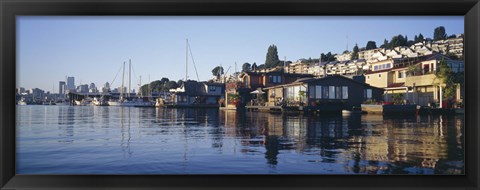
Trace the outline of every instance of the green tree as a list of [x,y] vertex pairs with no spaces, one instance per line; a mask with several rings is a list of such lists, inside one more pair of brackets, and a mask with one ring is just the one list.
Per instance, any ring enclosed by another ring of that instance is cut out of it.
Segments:
[[439,40],[445,40],[447,37],[447,33],[446,35],[445,28],[442,26],[440,26],[434,29],[434,39],[432,39],[436,41]]
[[321,53],[321,61],[328,62],[336,60],[335,55],[334,55],[330,52],[326,53],[328,54]]
[[415,43],[422,42],[425,40],[422,34],[421,33],[417,36],[418,35],[415,35],[414,40]]
[[166,92],[170,90],[170,89],[177,88],[178,86],[177,82],[173,81],[170,81],[167,77],[166,79],[165,77],[160,80],[158,80],[154,81],[149,84],[142,85],[140,88],[140,92],[145,96],[149,95],[153,92]]
[[384,39],[384,41],[382,45],[381,44],[380,48],[388,48],[389,43],[387,39]]
[[403,99],[404,101],[403,94],[399,93],[396,93],[392,95],[392,98],[394,102],[394,104],[399,104],[397,105],[403,104]]
[[443,98],[447,99],[451,99],[454,98],[456,89],[455,81],[456,79],[455,75],[447,64],[445,60],[441,60],[440,66],[435,74],[436,79],[435,79],[434,83],[438,85],[445,85],[444,87]]
[[387,48],[391,49],[399,46],[407,46],[407,40],[409,40],[405,37],[399,34],[399,35],[392,37],[392,38],[389,43]]
[[423,35],[420,33],[418,37],[418,42],[423,42],[425,40]]
[[375,49],[377,48],[376,43],[375,41],[368,41],[366,45],[366,50]]
[[266,68],[270,68],[275,67],[279,64],[280,60],[279,60],[277,47],[274,45],[270,45],[267,51],[265,65]]
[[169,81],[165,83],[164,86],[164,91],[170,91],[168,90],[172,89],[178,88],[178,86],[177,82],[173,81]]
[[251,68],[252,71],[256,71],[258,68],[257,64],[255,63],[257,62],[254,62]]
[[411,46],[415,44],[416,43],[412,40],[408,40],[410,41],[407,41],[407,46]]
[[247,62],[245,62],[242,66],[242,72],[246,72],[251,71],[251,64]]
[[152,91],[153,92],[161,92],[163,84],[160,80],[154,80],[156,81],[152,81],[150,84],[150,88]]
[[222,77],[220,76],[224,74],[224,70],[222,66],[218,66],[213,69],[212,70],[212,75],[217,77],[218,78]]
[[169,79],[164,77],[163,78],[162,77],[160,81],[162,85],[163,84],[164,84],[169,81]]
[[355,60],[358,59],[358,55],[359,49],[358,44],[356,44],[353,49],[351,56],[351,60]]
[[300,100],[299,101],[301,106],[303,106],[305,104],[304,100],[305,102],[306,92],[307,91],[300,90],[302,91],[298,91],[298,96],[299,94]]
[[265,65],[266,64],[262,64],[258,66],[258,68],[259,70],[267,68]]
[[179,80],[178,79],[177,84],[178,87],[183,86],[184,81],[183,80]]
[[410,76],[414,76],[420,73],[421,71],[420,67],[417,65],[412,65],[408,66],[407,70],[407,74]]
[[140,87],[140,93],[144,96],[148,95],[150,92],[149,85],[147,84],[143,85]]

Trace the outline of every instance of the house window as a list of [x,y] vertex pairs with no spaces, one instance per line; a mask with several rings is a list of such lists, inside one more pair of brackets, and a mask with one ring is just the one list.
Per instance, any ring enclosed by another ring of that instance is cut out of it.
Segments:
[[208,90],[211,91],[216,91],[216,86],[208,86]]
[[379,74],[378,77],[381,78],[381,74]]
[[386,64],[386,68],[391,68],[391,64],[389,63],[390,64]]
[[335,99],[335,86],[329,86],[329,99]]
[[365,92],[365,98],[367,99],[371,99],[372,97],[372,89],[366,89]]
[[342,86],[342,99],[348,99],[348,86]]
[[341,86],[337,86],[335,91],[336,93],[336,99],[342,99],[342,87]]
[[324,99],[328,99],[329,97],[329,87],[328,86],[324,86],[323,89],[323,97]]
[[281,76],[271,75],[273,76],[269,76],[270,82],[273,83],[281,83]]
[[187,96],[178,96],[178,102],[187,102]]
[[322,99],[322,86],[318,86],[318,84],[315,88],[315,92],[316,94],[315,98],[318,99]]
[[379,69],[378,66],[374,66],[374,70],[378,70]]
[[405,72],[403,72],[399,71],[398,74],[398,78],[405,78]]
[[309,98],[311,99],[315,98],[315,86],[309,86]]

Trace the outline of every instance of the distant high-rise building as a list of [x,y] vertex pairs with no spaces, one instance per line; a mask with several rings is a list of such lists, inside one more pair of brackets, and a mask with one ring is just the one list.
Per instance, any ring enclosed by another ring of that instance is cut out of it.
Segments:
[[25,93],[25,88],[21,87],[20,87],[18,88],[17,89],[17,94],[21,94]]
[[44,97],[45,92],[42,90],[37,88],[33,88],[29,90],[30,92],[30,94],[32,94],[34,100],[39,101],[37,100],[42,100]]
[[110,85],[107,81],[102,88],[102,92],[105,93],[110,91],[111,89],[110,90]]
[[65,89],[66,91],[65,87],[66,89],[66,85],[65,81],[59,81],[59,94],[65,94]]
[[89,89],[95,89],[96,87],[94,83],[91,83],[89,87]]
[[88,93],[89,91],[89,90],[88,86],[89,88],[88,84],[83,84],[85,85],[79,85],[77,88],[77,92],[84,93]]
[[67,77],[67,90],[75,90],[76,86],[75,88],[75,78],[73,77]]

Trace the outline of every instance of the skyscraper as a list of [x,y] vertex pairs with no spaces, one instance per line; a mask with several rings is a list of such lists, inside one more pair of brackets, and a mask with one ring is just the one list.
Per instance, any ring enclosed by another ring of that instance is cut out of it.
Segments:
[[67,90],[75,90],[76,86],[75,88],[75,78],[73,77],[67,77]]
[[59,81],[59,94],[65,94],[65,92],[66,88],[65,90],[66,85],[65,81]]

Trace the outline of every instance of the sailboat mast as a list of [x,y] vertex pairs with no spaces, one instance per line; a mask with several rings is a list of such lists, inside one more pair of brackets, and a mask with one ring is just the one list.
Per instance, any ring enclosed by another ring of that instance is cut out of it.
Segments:
[[185,76],[185,81],[189,80],[188,79],[188,37],[186,40],[186,58],[185,67],[186,71]]
[[129,59],[129,81],[128,92],[127,97],[130,97],[131,87],[131,59]]
[[138,87],[139,85],[138,90],[138,95],[139,93],[142,98],[143,98],[143,94],[141,90],[141,74],[139,77],[139,82]]
[[152,95],[151,90],[151,86],[150,75],[148,75],[148,87],[147,94],[150,98]]
[[123,64],[122,82],[120,93],[120,100],[123,100],[124,82],[125,68],[125,61]]

